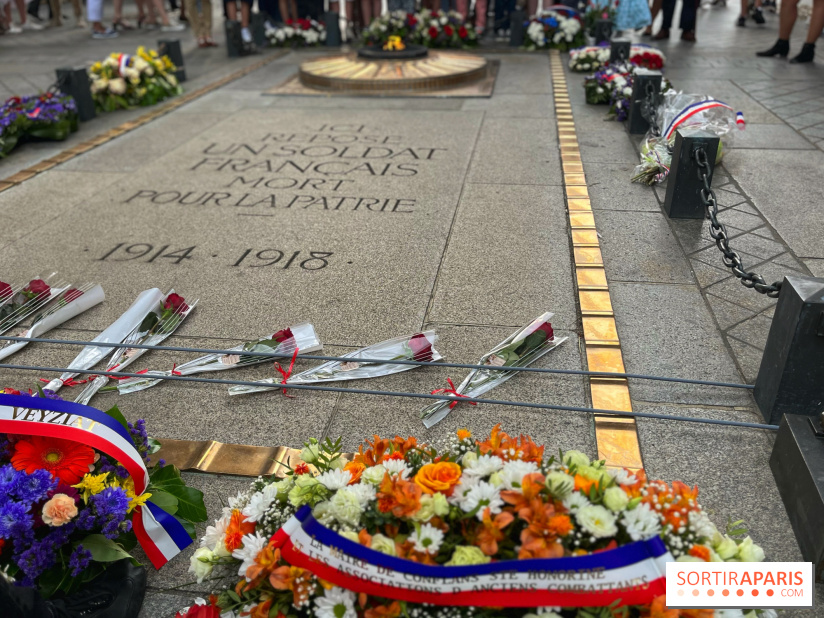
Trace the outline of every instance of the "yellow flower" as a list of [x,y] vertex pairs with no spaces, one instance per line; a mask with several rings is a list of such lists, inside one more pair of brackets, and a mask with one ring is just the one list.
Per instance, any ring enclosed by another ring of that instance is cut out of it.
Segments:
[[106,488],[106,480],[108,476],[108,473],[103,473],[98,475],[86,474],[79,484],[73,485],[73,487],[82,491],[82,495],[84,502],[88,502],[90,496],[96,495]]
[[140,497],[135,494],[134,483],[133,478],[129,477],[123,481],[116,479],[113,481],[112,486],[117,487],[122,487],[129,499],[128,513],[130,513],[136,508],[145,504],[152,494],[145,491]]

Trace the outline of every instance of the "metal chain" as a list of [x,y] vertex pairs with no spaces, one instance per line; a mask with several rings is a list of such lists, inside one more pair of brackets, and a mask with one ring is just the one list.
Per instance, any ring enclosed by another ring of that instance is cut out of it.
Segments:
[[773,298],[778,298],[783,282],[777,281],[768,285],[762,276],[753,272],[747,272],[739,254],[730,248],[726,227],[717,220],[718,208],[716,197],[710,185],[709,175],[710,169],[705,149],[701,147],[695,151],[696,162],[700,170],[699,174],[704,186],[700,192],[710,223],[710,234],[723,254],[723,261],[726,266],[731,269],[734,275],[739,278],[745,287],[754,289],[759,292]]
[[660,136],[660,129],[657,124],[656,117],[657,106],[656,104],[657,98],[653,84],[651,81],[647,81],[645,87],[645,96],[642,102],[641,113],[643,118],[644,118],[649,122],[651,131],[654,136]]

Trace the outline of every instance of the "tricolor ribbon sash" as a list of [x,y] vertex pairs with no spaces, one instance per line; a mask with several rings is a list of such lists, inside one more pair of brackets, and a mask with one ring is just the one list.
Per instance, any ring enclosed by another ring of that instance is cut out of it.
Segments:
[[739,111],[736,114],[736,123],[739,127],[740,129],[744,129],[746,124],[743,112]]
[[117,55],[118,68],[118,72],[120,76],[124,76],[124,71],[129,65],[131,58],[129,54],[121,53]]
[[498,561],[487,564],[460,566],[438,566],[426,565],[383,554],[340,536],[315,520],[308,506],[304,506],[274,536],[272,541],[289,563],[309,570],[320,578],[352,591],[398,600],[446,606],[538,607],[542,606],[587,607],[607,606],[617,601],[621,605],[642,605],[665,593],[666,562],[673,560],[660,537],[634,542],[616,549],[579,557]]
[[[126,469],[133,480],[136,496],[144,493],[149,482],[149,475],[142,458],[127,430],[118,421],[101,411],[91,407],[72,402],[19,395],[0,394],[0,433],[41,436],[72,440],[89,446],[115,459]],[[157,569],[188,546],[192,541],[185,529],[173,516],[148,501],[144,507],[135,508],[133,519],[133,529],[143,550]]]
[[720,101],[712,99],[698,102],[691,104],[686,107],[671,121],[664,134],[666,139],[670,139],[675,130],[690,118],[699,113],[714,108],[719,107],[728,109],[732,112],[732,107]]

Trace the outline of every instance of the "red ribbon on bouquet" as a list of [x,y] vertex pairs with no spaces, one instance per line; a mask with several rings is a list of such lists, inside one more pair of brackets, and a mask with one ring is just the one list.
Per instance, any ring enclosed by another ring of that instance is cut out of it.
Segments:
[[[107,376],[112,379],[118,381],[130,379],[130,376]],[[110,371],[116,371],[120,366],[120,364],[117,364],[110,369]],[[148,369],[144,369],[135,373],[142,374],[148,373]]]
[[[292,372],[297,354],[298,356],[299,349],[295,347],[288,370],[284,371],[278,362],[275,362],[274,365],[277,370],[283,377],[281,384],[286,384],[288,379]],[[294,396],[288,394],[286,388],[282,388],[284,396],[290,398],[294,398]]]
[[[447,382],[450,388],[444,388],[438,389],[431,391],[431,394],[446,394],[453,395],[460,398],[470,398],[469,396],[457,392],[451,379],[452,378],[447,378]],[[452,400],[448,408],[452,409],[460,402],[456,400]],[[474,406],[478,403],[474,401],[469,401],[469,403]]]
[[[92,375],[87,378],[80,380],[75,380],[74,378],[70,378],[62,382],[64,387],[70,388],[76,386],[84,384],[93,380],[98,376]],[[46,383],[50,383],[52,380],[41,378],[40,377],[39,381]]]

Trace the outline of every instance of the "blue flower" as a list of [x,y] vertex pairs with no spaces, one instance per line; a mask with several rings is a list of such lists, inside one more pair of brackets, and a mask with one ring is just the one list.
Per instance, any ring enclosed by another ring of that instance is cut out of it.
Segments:
[[90,502],[98,516],[109,518],[118,518],[122,520],[125,516],[128,509],[129,499],[124,490],[118,487],[109,487],[90,498]]
[[92,554],[81,545],[78,545],[70,557],[68,566],[71,570],[71,576],[76,577],[87,567],[91,560]]
[[0,538],[10,539],[19,536],[30,536],[33,521],[32,516],[29,512],[29,506],[13,501],[4,501],[0,506]]
[[0,467],[0,496],[6,496],[12,491],[17,480],[17,472],[11,464]]
[[12,495],[19,499],[21,502],[30,504],[41,501],[47,497],[48,492],[57,486],[57,482],[48,470],[43,469],[39,469],[34,471],[30,474],[23,472],[18,473],[17,480],[12,491]]

